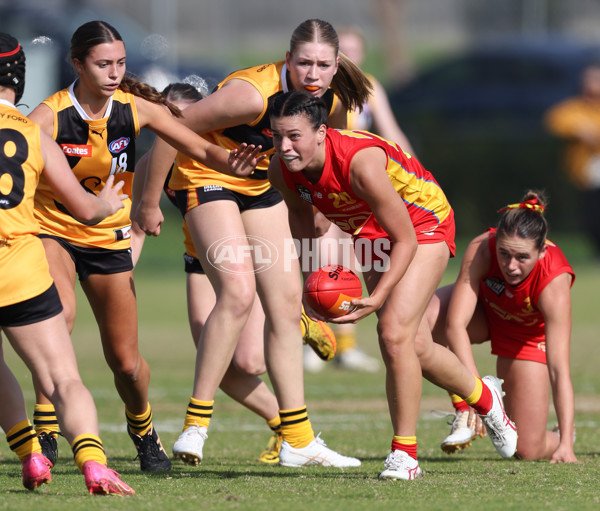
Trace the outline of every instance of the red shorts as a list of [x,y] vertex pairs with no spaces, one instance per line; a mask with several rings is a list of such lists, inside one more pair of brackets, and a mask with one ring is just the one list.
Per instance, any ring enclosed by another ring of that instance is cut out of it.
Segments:
[[[454,257],[456,252],[455,237],[455,229],[454,214],[451,209],[450,215],[442,222],[438,223],[435,218],[427,215],[426,220],[414,225],[418,245],[433,244],[442,242],[446,243],[450,252],[450,257]],[[377,262],[384,261],[389,255],[391,248],[391,242],[388,237],[377,236],[376,232],[371,232],[367,229],[363,229],[358,237],[354,238],[355,253],[358,261],[361,266],[368,266]],[[379,235],[383,232],[379,230]]]
[[546,357],[546,349],[545,340],[540,340],[520,341],[509,339],[491,339],[491,350],[492,354],[508,358],[538,362],[543,364],[547,364]]

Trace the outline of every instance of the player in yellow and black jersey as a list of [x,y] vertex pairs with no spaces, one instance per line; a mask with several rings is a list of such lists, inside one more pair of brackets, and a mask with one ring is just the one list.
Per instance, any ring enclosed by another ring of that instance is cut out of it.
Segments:
[[[370,85],[363,73],[347,59],[338,54],[338,37],[333,27],[325,21],[312,19],[301,23],[294,31],[285,61],[257,66],[232,73],[208,97],[186,108],[182,122],[210,141],[227,149],[242,141],[261,144],[265,158],[250,176],[234,179],[219,174],[211,165],[201,164],[179,155],[169,185],[175,192],[179,208],[185,216],[199,259],[216,293],[216,304],[207,320],[198,343],[196,376],[184,423],[184,431],[174,446],[174,455],[193,465],[199,464],[213,409],[214,398],[251,311],[256,291],[260,297],[265,315],[265,349],[268,371],[278,400],[283,440],[279,460],[282,465],[295,466],[307,462],[340,466],[357,466],[361,461],[340,455],[324,446],[315,438],[305,406],[303,384],[301,317],[301,285],[297,260],[286,256],[291,238],[287,221],[287,211],[278,192],[270,186],[265,171],[273,148],[268,117],[271,101],[284,91],[301,89],[327,101],[331,126],[345,127],[348,109],[360,107],[369,95]],[[141,228],[148,234],[158,234],[162,217],[158,205],[165,177],[176,154],[158,140],[154,146],[144,195],[135,216]]]
[[[134,494],[133,490],[119,479],[118,474],[108,468],[102,442],[98,435],[98,424],[96,410],[92,397],[81,381],[58,293],[50,275],[42,244],[38,237],[39,227],[33,215],[35,190],[40,176],[44,176],[56,195],[66,203],[81,222],[97,222],[123,208],[122,200],[127,196],[119,192],[122,184],[113,187],[114,176],[110,178],[97,196],[85,193],[72,174],[60,149],[52,139],[40,130],[39,126],[20,113],[14,106],[22,96],[25,80],[25,55],[18,41],[8,34],[0,33],[0,272],[2,279],[0,290],[0,328],[31,371],[40,389],[55,402],[63,433],[71,445],[76,465],[83,472],[89,493]],[[43,455],[41,445],[28,418],[20,385],[4,361],[0,333],[0,425],[5,432],[10,447],[22,461],[22,485],[31,490],[50,481],[53,462]]]
[[[89,193],[96,194],[111,175],[125,181],[125,191],[130,192],[134,167],[135,138],[142,127],[147,127],[187,154],[229,173],[229,152],[209,143],[179,123],[166,108],[180,116],[179,110],[168,105],[160,93],[148,86],[126,76],[126,54],[123,40],[115,28],[102,21],[91,21],[78,28],[71,39],[71,60],[79,78],[68,88],[58,92],[39,105],[29,116],[60,144],[79,183]],[[152,425],[152,413],[148,402],[149,368],[138,349],[137,312],[130,247],[130,199],[123,210],[98,223],[78,222],[42,179],[36,198],[35,213],[41,229],[40,234],[70,329],[74,326],[76,305],[74,282],[77,275],[97,320],[106,359],[113,373],[117,390],[124,403],[128,432],[136,447],[142,471],[169,470],[171,464]],[[48,455],[56,457],[56,440],[57,428],[55,410],[36,387],[35,425]],[[256,164],[251,147],[246,149],[247,161]]]

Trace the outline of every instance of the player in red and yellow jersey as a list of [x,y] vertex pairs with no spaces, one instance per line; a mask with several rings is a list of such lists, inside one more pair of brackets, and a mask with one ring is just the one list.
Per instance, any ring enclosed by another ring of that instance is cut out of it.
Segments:
[[[541,193],[530,190],[520,202],[507,207],[496,228],[488,230],[471,241],[463,257],[460,273],[456,283],[439,289],[430,304],[428,313],[436,342],[449,346],[470,369],[477,374],[470,344],[491,340],[491,352],[497,356],[497,370],[507,392],[506,409],[518,428],[517,457],[524,459],[549,459],[553,462],[577,462],[573,449],[574,435],[574,398],[569,366],[570,354],[571,310],[570,290],[575,278],[573,270],[559,247],[546,239],[548,227],[544,215],[545,199]],[[444,451],[453,452],[452,446],[459,445],[463,428],[467,437],[476,431],[469,431],[468,424],[458,427],[461,418],[469,413],[467,404],[452,396],[457,411],[452,433],[442,444]],[[555,432],[546,430],[551,392],[560,428]]]
[[[69,87],[54,94],[35,109],[29,116],[61,146],[78,181],[87,192],[95,194],[111,175],[125,181],[125,191],[130,193],[135,163],[135,140],[141,127],[147,127],[183,151],[224,171],[229,173],[229,152],[209,143],[178,122],[165,106],[179,116],[179,111],[166,103],[163,95],[148,86],[126,76],[126,54],[123,40],[115,28],[102,21],[93,21],[78,27],[71,40],[71,59],[79,78]],[[42,179],[36,196],[35,213],[41,228],[40,235],[65,312],[69,329],[73,328],[76,312],[75,280],[77,275],[99,325],[105,357],[114,375],[115,386],[124,403],[128,431],[137,449],[142,471],[170,470],[171,464],[152,424],[152,414],[148,399],[150,371],[138,348],[137,310],[130,247],[130,199],[123,210],[98,223],[82,222],[75,218]],[[34,420],[49,456],[56,456],[57,423],[53,408],[38,388]]]
[[[268,372],[278,400],[283,440],[280,457],[280,464],[295,466],[307,463],[340,466],[358,466],[359,460],[342,456],[324,446],[314,435],[304,401],[300,297],[301,291],[297,261],[287,262],[284,257],[290,236],[285,207],[278,192],[270,186],[266,176],[267,158],[248,177],[233,180],[214,172],[214,168],[179,157],[169,185],[176,191],[177,202],[189,228],[201,263],[216,293],[216,303],[203,329],[199,343],[194,387],[184,423],[184,430],[174,447],[174,455],[191,464],[199,464],[213,409],[214,396],[230,363],[237,342],[251,311],[257,290],[266,316],[265,350]],[[330,24],[321,20],[307,20],[296,27],[284,62],[266,64],[233,73],[222,82],[213,93],[185,110],[183,122],[212,142],[228,148],[242,141],[261,146],[265,156],[272,155],[272,140],[268,116],[273,100],[287,90],[305,90],[316,97],[324,97],[329,118],[334,125],[345,127],[347,109],[362,106],[371,87],[363,73],[348,60],[338,54],[337,34]],[[159,234],[162,217],[158,205],[165,176],[176,154],[156,141],[144,195],[135,217],[146,234]]]
[[435,179],[412,157],[405,156],[397,145],[367,132],[338,131],[327,127],[326,108],[322,101],[303,92],[292,92],[280,96],[274,102],[270,115],[276,153],[269,165],[269,179],[281,192],[288,209],[292,235],[299,240],[315,239],[313,206],[318,208],[330,220],[352,235],[369,296],[351,302],[355,309],[347,315],[330,321],[337,323],[356,322],[375,311],[378,315],[378,335],[386,370],[386,389],[394,434],[391,451],[379,478],[412,480],[422,475],[418,462],[416,430],[423,375],[434,383],[463,397],[478,411],[489,430],[500,434],[491,436],[495,446],[503,457],[513,456],[516,445],[516,432],[511,422],[505,421],[500,382],[493,377],[477,378],[448,350],[433,342],[425,313],[428,303],[442,277],[449,258],[454,252],[454,222],[452,210]]
[[[372,91],[361,109],[355,109],[348,112],[347,128],[351,130],[366,130],[377,134],[398,144],[405,153],[415,154],[410,142],[396,121],[385,90],[381,83],[371,74],[365,73],[372,85]],[[352,251],[351,235],[345,233],[325,219],[321,213],[317,211],[315,220],[321,256],[321,264],[338,264],[349,266],[356,274],[357,270]],[[335,365],[346,369],[373,372],[378,371],[380,364],[378,358],[370,356],[358,345],[356,333],[357,329],[355,324],[337,324],[332,327],[336,334],[337,350],[334,361]],[[338,29],[340,51],[353,61],[357,66],[362,67],[365,55],[366,40],[360,28],[355,26],[343,26]],[[323,369],[324,364],[309,351],[304,352],[305,369],[316,371]]]
[[[56,194],[81,222],[98,222],[122,209],[126,195],[119,193],[123,183],[113,186],[114,177],[110,178],[97,196],[88,194],[79,186],[58,146],[40,127],[19,112],[14,105],[22,96],[25,81],[25,55],[19,43],[11,35],[0,33],[0,272],[2,279],[0,294],[0,329],[31,371],[39,387],[56,406],[62,430],[72,448],[76,464],[83,474],[90,493],[134,494],[133,490],[120,480],[119,475],[107,468],[107,461],[98,431],[97,413],[92,397],[81,381],[58,293],[50,275],[42,243],[38,237],[39,227],[33,213],[35,192],[40,176],[44,176]],[[50,482],[53,463],[43,455],[40,443],[28,418],[20,385],[4,360],[0,333],[0,425],[5,432],[10,447],[22,460],[23,485],[31,490],[42,484]]]

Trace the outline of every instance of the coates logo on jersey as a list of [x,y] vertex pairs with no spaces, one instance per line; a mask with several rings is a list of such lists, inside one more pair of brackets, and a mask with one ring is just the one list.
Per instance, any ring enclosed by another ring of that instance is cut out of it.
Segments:
[[92,145],[65,144],[61,144],[61,149],[62,147],[63,152],[66,156],[75,157],[92,157]]
[[120,138],[115,140],[109,143],[108,147],[110,152],[114,154],[117,154],[126,149],[130,142],[130,138],[128,137],[122,137]]

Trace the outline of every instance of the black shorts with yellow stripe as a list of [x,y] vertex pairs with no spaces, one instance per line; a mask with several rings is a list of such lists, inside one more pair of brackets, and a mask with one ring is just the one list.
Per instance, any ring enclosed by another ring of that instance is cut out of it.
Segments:
[[54,283],[44,292],[37,296],[18,303],[0,307],[0,327],[11,327],[22,326],[37,323],[53,317],[62,312],[63,308],[60,299],[59,295]]
[[273,206],[279,203],[283,200],[280,194],[275,188],[271,187],[265,192],[259,195],[253,196],[245,195],[228,189],[219,185],[209,185],[187,190],[175,190],[175,202],[180,211],[183,216],[192,209],[200,205],[215,201],[227,200],[237,203],[240,213],[246,210],[266,208]]
[[53,239],[65,249],[73,261],[80,281],[84,281],[88,278],[90,274],[114,274],[133,270],[133,264],[131,254],[131,249],[114,250],[101,248],[83,247],[72,244],[61,238],[56,236],[44,234],[39,234],[39,238],[46,238]]

